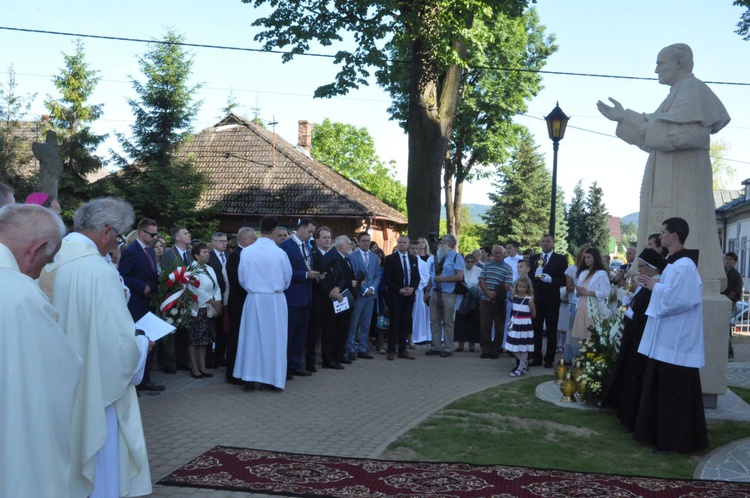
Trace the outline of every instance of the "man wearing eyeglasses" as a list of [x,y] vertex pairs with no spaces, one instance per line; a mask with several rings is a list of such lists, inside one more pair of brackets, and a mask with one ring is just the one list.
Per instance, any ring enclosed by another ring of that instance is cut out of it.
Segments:
[[[131,297],[128,303],[128,308],[135,323],[154,308],[151,302],[153,295],[158,289],[158,274],[156,268],[156,255],[150,244],[152,240],[158,236],[156,221],[145,217],[138,223],[138,231],[136,240],[124,249],[121,255],[118,269],[126,285],[130,291]],[[150,368],[153,352],[151,352],[147,360],[142,383],[138,386],[138,390],[157,391],[164,391],[164,387],[152,383],[150,379]]]

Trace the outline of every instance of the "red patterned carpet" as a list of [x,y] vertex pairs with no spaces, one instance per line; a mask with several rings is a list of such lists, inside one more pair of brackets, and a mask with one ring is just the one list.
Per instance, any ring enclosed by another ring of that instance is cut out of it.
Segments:
[[162,485],[206,488],[301,497],[373,498],[378,497],[453,497],[458,498],[551,497],[671,497],[750,497],[750,484],[718,481],[680,480],[583,473],[497,465],[485,466],[456,463],[403,462],[307,455],[218,446],[180,468],[157,483]]

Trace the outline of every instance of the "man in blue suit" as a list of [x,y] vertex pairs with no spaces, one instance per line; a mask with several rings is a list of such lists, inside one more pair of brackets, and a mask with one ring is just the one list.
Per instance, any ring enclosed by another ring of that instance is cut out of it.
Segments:
[[[155,221],[145,217],[138,223],[138,232],[136,240],[124,249],[120,257],[118,268],[125,284],[131,292],[131,297],[128,303],[128,308],[135,323],[153,309],[151,302],[153,296],[158,290],[158,276],[156,268],[156,256],[150,242],[157,237],[157,225]],[[137,386],[137,390],[163,391],[166,387],[153,384],[150,379],[150,371],[149,367],[154,355],[153,351],[148,354],[142,382]]]
[[349,258],[352,263],[355,274],[364,276],[352,313],[346,347],[348,359],[353,361],[358,358],[373,359],[372,355],[368,353],[368,346],[370,327],[374,305],[377,299],[377,289],[380,284],[379,258],[370,251],[371,236],[366,232],[360,232],[357,236],[357,242],[358,250],[352,252]]
[[293,375],[306,377],[313,375],[302,367],[302,360],[305,347],[309,318],[312,289],[311,281],[319,277],[319,272],[313,269],[313,264],[311,248],[308,243],[315,230],[315,223],[310,218],[304,218],[299,221],[296,233],[283,241],[279,247],[287,254],[292,268],[292,281],[288,288],[284,291],[287,302],[288,314],[287,371],[287,380],[291,380]]

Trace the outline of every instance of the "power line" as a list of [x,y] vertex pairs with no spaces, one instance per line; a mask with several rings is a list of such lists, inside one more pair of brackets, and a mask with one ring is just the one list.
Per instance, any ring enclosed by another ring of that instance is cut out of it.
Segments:
[[[151,44],[172,44],[194,48],[205,48],[221,50],[242,51],[248,52],[303,56],[336,59],[336,55],[316,53],[314,52],[296,53],[289,51],[220,45],[182,42],[168,42],[162,40],[109,36],[23,28],[0,26],[0,30],[14,31],[27,33],[98,39],[112,41],[120,41]],[[657,81],[655,77],[644,77],[575,72],[539,70],[523,68],[507,68],[491,66],[469,66],[474,69],[480,69],[515,72],[526,72],[553,75],[633,80],[648,81]],[[750,86],[750,83],[736,82],[704,81],[708,84],[739,86]],[[401,63],[408,64],[410,61],[386,59],[387,63]]]

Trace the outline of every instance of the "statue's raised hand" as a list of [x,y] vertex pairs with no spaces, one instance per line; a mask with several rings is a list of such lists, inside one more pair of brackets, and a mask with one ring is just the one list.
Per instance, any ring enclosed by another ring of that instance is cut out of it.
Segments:
[[610,120],[615,121],[621,121],[624,117],[625,111],[622,105],[616,100],[610,97],[608,100],[613,103],[613,106],[609,106],[602,102],[601,100],[597,102],[597,107],[600,113]]

